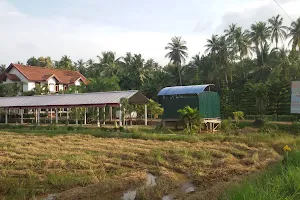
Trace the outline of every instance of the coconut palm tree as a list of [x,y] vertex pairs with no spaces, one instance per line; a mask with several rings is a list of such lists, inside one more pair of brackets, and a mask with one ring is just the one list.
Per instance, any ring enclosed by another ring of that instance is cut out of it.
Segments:
[[111,77],[116,75],[119,73],[119,69],[120,61],[121,58],[116,58],[116,53],[111,51],[107,51],[109,52],[102,52],[102,55],[100,56],[96,56],[98,57],[100,61],[100,65],[102,66],[103,70],[101,74],[103,75],[101,76],[106,76]]
[[86,64],[83,59],[79,59],[79,60],[76,61],[78,62],[74,62],[74,65],[77,70],[79,70],[80,73],[84,75],[86,75],[87,71],[86,66]]
[[281,39],[282,43],[283,43],[287,36],[286,30],[288,29],[287,27],[282,25],[283,23],[283,18],[278,15],[275,17],[273,17],[270,19],[268,21],[270,25],[269,28],[271,35],[271,41],[272,43],[275,39],[276,47],[277,49],[278,47],[278,42],[279,38]]
[[60,66],[57,66],[58,68],[68,70],[76,70],[74,65],[73,64],[73,63],[69,56],[66,55],[62,56],[62,57],[58,64]]
[[256,23],[251,25],[251,30],[246,34],[248,34],[250,39],[254,44],[256,49],[257,57],[258,59],[259,55],[261,55],[262,61],[262,65],[264,65],[264,58],[262,53],[265,45],[267,42],[267,40],[270,36],[270,32],[265,22],[256,22]]
[[[217,45],[217,58],[222,69],[220,70],[223,71],[224,71],[225,76],[225,80],[228,87],[228,73],[232,73],[231,68],[231,66],[228,61],[229,56],[230,52],[228,50],[229,48],[228,43],[225,36],[221,36],[218,40]],[[232,81],[232,75],[231,77],[231,83]]]
[[291,37],[291,39],[289,43],[289,45],[292,44],[292,50],[295,51],[297,47],[300,51],[300,16],[297,20],[291,23],[291,27],[289,27],[289,32],[288,37]]
[[227,29],[224,31],[226,39],[227,39],[230,44],[233,43],[235,38],[234,37],[235,34],[237,30],[238,29],[237,24],[231,24],[230,26],[229,24],[229,29]]
[[229,46],[228,41],[227,41],[225,36],[221,36],[219,37],[216,35],[212,35],[212,37],[211,39],[207,39],[207,43],[209,43],[205,45],[206,49],[205,52],[208,53],[209,53],[215,57],[215,58],[214,62],[215,66],[220,66],[222,68],[218,68],[218,72],[220,72],[224,73],[225,76],[225,80],[228,87],[228,72],[231,72],[230,66],[228,60],[230,54],[229,50],[228,52]]
[[211,39],[207,39],[207,44],[203,47],[206,47],[205,53],[217,54],[216,53],[216,52],[218,48],[218,35],[212,35]]
[[237,28],[233,35],[234,41],[233,46],[234,52],[238,52],[239,53],[239,57],[242,65],[243,65],[242,60],[243,62],[243,58],[251,53],[251,43],[247,34],[247,31],[243,31],[241,27]]
[[186,41],[182,40],[182,38],[176,36],[172,38],[170,44],[169,42],[165,48],[165,50],[170,50],[165,56],[165,57],[170,59],[170,61],[176,65],[177,65],[179,77],[180,83],[180,85],[182,85],[181,76],[181,64],[184,63],[185,63],[185,61],[188,56],[187,50],[188,50],[187,46],[186,45]]

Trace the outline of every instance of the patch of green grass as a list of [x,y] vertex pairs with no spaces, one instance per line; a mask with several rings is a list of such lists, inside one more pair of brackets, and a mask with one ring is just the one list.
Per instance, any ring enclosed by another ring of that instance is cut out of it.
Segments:
[[300,199],[300,151],[289,154],[286,164],[280,163],[270,168],[265,171],[260,173],[253,177],[251,177],[238,186],[236,186],[231,189],[225,194],[223,199],[238,200],[260,199],[267,200],[277,200],[281,199],[288,200],[293,200]]
[[36,175],[32,174],[28,174],[27,176],[21,177],[22,176],[16,177],[12,177],[8,176],[4,173],[3,173],[1,174],[0,175],[0,194],[4,194],[6,198],[5,197],[6,200],[23,199],[34,199],[36,195],[40,192],[41,192],[41,188],[37,188],[38,183]]
[[59,190],[70,188],[70,187],[81,186],[83,187],[87,185],[91,182],[91,177],[89,176],[85,176],[81,175],[79,176],[75,174],[72,173],[68,174],[56,174],[52,173],[47,176],[47,180],[49,185],[51,188],[55,188]]

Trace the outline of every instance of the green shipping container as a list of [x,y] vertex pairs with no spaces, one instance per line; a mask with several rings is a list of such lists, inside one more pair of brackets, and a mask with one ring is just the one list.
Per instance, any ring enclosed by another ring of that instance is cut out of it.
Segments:
[[197,108],[204,119],[205,118],[220,118],[220,98],[217,89],[214,85],[194,85],[192,86],[184,86],[168,87],[161,90],[158,95],[159,99],[159,103],[161,104],[164,109],[163,119],[175,120],[180,118],[180,113],[178,113],[178,110],[184,108],[185,106],[189,106],[192,108]]

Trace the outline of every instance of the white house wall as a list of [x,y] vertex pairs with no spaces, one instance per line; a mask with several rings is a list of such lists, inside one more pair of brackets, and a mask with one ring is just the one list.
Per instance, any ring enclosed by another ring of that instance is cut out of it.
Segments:
[[[34,89],[35,87],[35,82],[28,82],[27,88],[28,90],[26,91],[30,91]],[[24,86],[23,84],[23,88],[24,90]]]
[[56,92],[56,87],[55,89],[56,85],[55,87],[56,83],[56,79],[53,77],[52,77],[48,79],[48,87],[50,92]]
[[59,84],[59,90],[64,90],[63,84]]
[[81,85],[81,81],[79,80],[78,80],[74,82],[75,86],[80,86]]

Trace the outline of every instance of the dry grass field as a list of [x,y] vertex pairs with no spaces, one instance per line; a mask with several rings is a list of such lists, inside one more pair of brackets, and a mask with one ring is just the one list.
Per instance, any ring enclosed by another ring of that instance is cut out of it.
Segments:
[[[99,138],[89,135],[72,134],[55,136],[20,134],[0,131],[0,199],[42,199],[53,193],[59,199],[121,199],[123,192],[140,187],[146,182],[147,173],[151,173],[157,177],[156,181],[157,185],[138,189],[136,199],[160,199],[171,192],[174,197],[185,199],[205,199],[207,195],[212,199],[217,197],[217,190],[221,190],[224,184],[241,176],[262,169],[271,162],[278,160],[279,156],[274,149],[263,143],[248,144],[237,142],[222,142],[218,141],[189,143],[181,141],[165,141],[130,139]],[[196,191],[188,194],[180,192],[180,184],[188,181],[195,185]]]

